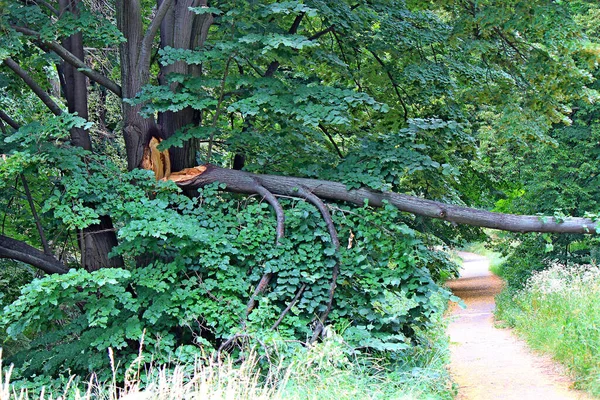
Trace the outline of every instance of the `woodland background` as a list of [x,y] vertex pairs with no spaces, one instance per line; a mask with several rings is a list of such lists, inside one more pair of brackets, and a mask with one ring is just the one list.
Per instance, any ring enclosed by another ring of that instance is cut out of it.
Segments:
[[[594,236],[598,209],[600,138],[597,78],[600,53],[598,21],[600,9],[594,1],[290,1],[116,0],[1,0],[0,5],[0,203],[2,209],[0,239],[0,334],[4,358],[16,365],[13,377],[38,386],[70,374],[111,379],[109,348],[119,362],[116,374],[122,381],[127,366],[139,357],[164,367],[225,354],[243,359],[251,347],[263,356],[293,354],[333,332],[341,333],[348,353],[381,357],[387,369],[403,363],[428,342],[425,338],[451,294],[441,284],[457,273],[457,263],[444,251],[486,238],[480,226],[532,233],[493,233],[510,264],[505,275],[511,287],[520,288],[533,271],[561,262],[588,264],[598,257],[598,239]],[[164,161],[150,160],[151,135],[162,138],[153,154]],[[155,179],[184,170],[177,179]],[[185,168],[210,165],[203,173]],[[532,216],[513,217],[479,210]]]

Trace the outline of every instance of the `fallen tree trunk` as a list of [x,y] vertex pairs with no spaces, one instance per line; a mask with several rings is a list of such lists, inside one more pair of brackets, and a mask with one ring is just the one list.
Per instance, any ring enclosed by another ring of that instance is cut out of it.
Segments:
[[263,187],[273,194],[303,198],[300,192],[302,188],[324,200],[341,201],[362,205],[367,201],[370,206],[381,207],[387,202],[402,211],[456,223],[522,233],[531,232],[545,232],[595,234],[599,223],[588,218],[570,217],[558,219],[547,216],[517,215],[491,212],[462,206],[452,205],[408,195],[389,192],[378,192],[367,189],[358,189],[348,190],[343,183],[322,180],[270,175],[254,174],[237,170],[226,169],[209,164],[187,169],[172,175],[167,179],[175,181],[181,189],[197,189],[216,182],[225,184],[227,191],[246,194],[259,194],[259,187]]

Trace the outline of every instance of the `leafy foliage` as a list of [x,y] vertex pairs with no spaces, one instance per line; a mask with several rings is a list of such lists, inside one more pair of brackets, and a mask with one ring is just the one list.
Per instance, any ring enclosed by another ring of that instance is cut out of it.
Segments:
[[[565,215],[578,215],[595,217],[589,210],[598,210],[598,176],[594,171],[600,167],[597,146],[599,132],[597,128],[598,110],[596,106],[581,104],[573,116],[574,121],[571,126],[563,127],[557,126],[550,133],[548,142],[538,143],[526,150],[517,158],[504,159],[504,149],[490,154],[490,161],[495,163],[501,160],[506,164],[502,166],[502,172],[513,182],[507,187],[509,195],[497,202],[496,207],[499,211],[523,213],[542,213],[560,218]],[[506,235],[502,250],[511,256],[503,267],[503,274],[510,285],[516,288],[522,287],[530,276],[532,272],[549,267],[555,262],[585,264],[598,260],[598,239],[593,236],[581,235],[562,235],[536,234],[525,237],[516,238],[512,235]]]
[[[548,1],[427,2],[380,0],[357,4],[342,1],[312,0],[279,2],[213,1],[210,7],[192,8],[193,14],[215,18],[201,47],[191,48],[160,47],[150,71],[128,71],[151,76],[150,83],[123,105],[140,107],[143,118],[195,114],[194,125],[161,127],[168,137],[160,147],[196,151],[195,160],[227,166],[234,154],[246,158],[246,171],[334,179],[354,188],[406,192],[454,204],[492,206],[508,211],[575,213],[596,209],[596,109],[587,103],[596,98],[591,70],[598,64],[597,34],[588,25],[596,9],[583,1],[573,5]],[[35,221],[44,226],[53,251],[72,269],[67,275],[41,277],[24,286],[20,296],[3,310],[0,325],[15,338],[23,334],[33,342],[14,358],[23,377],[41,373],[54,376],[67,372],[108,371],[107,349],[112,348],[123,367],[137,357],[143,336],[143,359],[165,364],[188,361],[217,349],[243,353],[231,338],[246,337],[266,352],[273,348],[288,352],[311,335],[313,322],[326,308],[333,267],[339,263],[340,273],[329,322],[356,350],[386,354],[392,359],[407,354],[440,306],[437,295],[448,296],[438,284],[457,271],[439,248],[477,237],[480,231],[403,214],[392,207],[378,209],[328,203],[343,246],[336,253],[324,221],[312,205],[297,199],[280,199],[286,215],[286,237],[275,245],[275,219],[270,206],[259,198],[220,193],[219,187],[207,187],[195,196],[184,196],[173,183],[155,181],[148,171],[124,171],[123,143],[113,138],[121,123],[120,104],[95,83],[89,87],[94,124],[68,112],[58,117],[49,116],[27,86],[2,66],[0,70],[0,108],[11,114],[22,127],[14,132],[2,124],[0,200],[9,221],[2,232],[36,246]],[[60,88],[60,58],[12,27],[19,24],[38,31],[42,40],[60,40],[82,31],[88,50],[85,63],[115,80],[130,54],[114,52],[124,39],[113,22],[117,16],[93,2],[84,4],[78,14],[66,12],[55,15],[49,6],[11,1],[2,9],[0,58],[14,57],[66,111]],[[80,251],[75,238],[104,217],[111,219],[120,243],[111,254],[124,258],[124,267],[90,272],[78,268]],[[527,236],[513,255],[559,256],[564,243],[586,252],[581,259],[594,257],[595,241],[578,237]],[[40,220],[33,221],[14,178],[21,173],[32,183]],[[94,152],[76,149],[66,144],[74,127],[93,132]],[[258,296],[258,306],[247,316],[247,304],[264,273],[274,274],[269,287]],[[551,185],[557,174],[577,182],[567,188]],[[515,272],[514,282],[523,282],[534,262]],[[148,1],[136,17],[153,15]],[[277,329],[270,329],[289,306],[289,310]],[[125,145],[128,154],[140,151],[130,141]],[[188,73],[162,71],[186,65]],[[541,242],[550,253],[534,253]]]
[[[24,288],[19,299],[6,308],[1,321],[11,336],[39,332],[28,349],[14,358],[26,375],[34,372],[55,375],[69,370],[83,372],[104,370],[109,362],[105,352],[112,347],[123,362],[131,362],[137,355],[139,341],[143,339],[148,358],[160,363],[170,362],[173,357],[184,360],[205,354],[238,330],[245,319],[246,301],[264,272],[273,272],[276,277],[272,289],[259,299],[260,307],[248,316],[247,331],[258,339],[273,340],[279,337],[307,337],[314,314],[322,312],[327,302],[330,272],[337,258],[330,250],[330,238],[318,212],[304,201],[290,201],[285,204],[288,234],[280,247],[274,244],[274,218],[266,202],[242,200],[217,194],[214,187],[205,189],[199,198],[191,199],[179,194],[172,183],[155,182],[146,172],[121,173],[107,162],[87,161],[85,180],[81,174],[84,160],[71,156],[73,167],[61,181],[66,190],[54,192],[46,201],[45,211],[78,228],[95,220],[94,213],[109,214],[119,226],[120,246],[115,250],[130,261],[128,269],[104,269],[91,273],[84,270],[71,270],[67,275],[55,275],[35,280]],[[345,331],[349,341],[357,347],[398,352],[407,349],[417,327],[425,328],[438,306],[431,301],[435,293],[443,293],[431,276],[447,269],[448,262],[426,247],[419,234],[402,223],[398,212],[393,206],[380,210],[342,207],[333,214],[348,246],[340,256],[341,274],[331,323]],[[276,332],[268,330],[301,286],[307,285],[301,298]],[[86,212],[86,205],[93,201],[103,206]],[[65,209],[62,204],[79,204]]]

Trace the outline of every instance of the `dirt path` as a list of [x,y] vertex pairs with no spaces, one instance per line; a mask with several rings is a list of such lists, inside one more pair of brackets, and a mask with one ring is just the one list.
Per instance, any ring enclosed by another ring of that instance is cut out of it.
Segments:
[[532,353],[521,340],[517,339],[509,329],[496,329],[493,324],[494,296],[502,289],[502,281],[488,271],[489,262],[487,258],[471,253],[460,253],[464,263],[460,279],[450,282],[448,286],[466,303],[467,308],[463,310],[455,305],[451,311],[453,316],[448,331],[451,343],[451,372],[455,381],[459,387],[458,399],[478,400],[493,399],[540,399],[544,400],[565,399],[591,399],[584,393],[568,389],[573,384],[563,373],[562,369],[549,358]]

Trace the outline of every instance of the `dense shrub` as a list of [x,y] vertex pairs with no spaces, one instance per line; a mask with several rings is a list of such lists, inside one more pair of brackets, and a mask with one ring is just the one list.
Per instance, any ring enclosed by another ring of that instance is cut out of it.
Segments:
[[[51,376],[66,372],[83,374],[93,371],[109,371],[107,351],[112,348],[122,367],[138,357],[139,343],[144,338],[144,358],[158,363],[187,362],[211,353],[236,333],[252,343],[263,343],[266,350],[292,351],[298,341],[305,342],[310,338],[313,319],[326,308],[332,267],[339,262],[341,272],[338,279],[334,306],[328,322],[356,348],[402,354],[416,338],[415,330],[430,326],[430,317],[442,307],[431,298],[445,291],[436,285],[436,279],[453,271],[454,267],[442,254],[427,247],[421,235],[406,225],[403,215],[391,206],[379,209],[338,206],[331,209],[344,246],[338,255],[332,247],[325,224],[315,207],[301,200],[282,200],[286,215],[286,236],[279,246],[275,245],[275,219],[271,208],[258,198],[248,199],[216,192],[216,187],[207,188],[196,198],[183,197],[172,183],[156,182],[141,170],[125,175],[105,162],[90,179],[82,179],[75,174],[62,179],[70,190],[53,194],[47,203],[67,221],[87,215],[81,208],[74,211],[59,205],[77,201],[83,204],[92,199],[102,205],[95,212],[110,214],[119,228],[120,247],[116,250],[127,262],[127,269],[105,269],[93,272],[75,269],[64,275],[45,276],[25,286],[19,298],[5,309],[0,322],[13,338],[25,334],[33,339],[29,347],[11,359],[20,369],[22,376],[42,373]],[[259,305],[246,317],[246,303],[264,272],[274,273],[271,285],[258,299]],[[303,292],[276,330],[270,329],[301,288]]]

